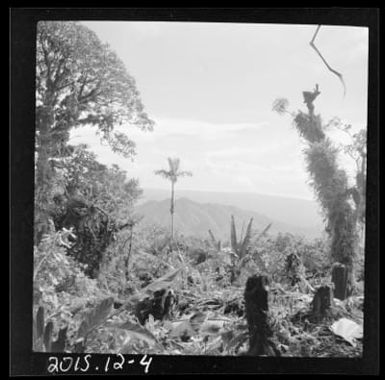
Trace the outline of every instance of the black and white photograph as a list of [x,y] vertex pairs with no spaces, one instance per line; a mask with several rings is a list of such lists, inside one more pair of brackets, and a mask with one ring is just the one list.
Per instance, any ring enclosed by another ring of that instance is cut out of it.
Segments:
[[365,336],[367,261],[367,199],[369,72],[369,27],[334,23],[290,23],[128,20],[59,19],[55,17],[36,22],[34,80],[33,249],[31,332],[33,353],[76,354],[141,355],[147,373],[155,356],[256,357],[289,358],[363,358]]

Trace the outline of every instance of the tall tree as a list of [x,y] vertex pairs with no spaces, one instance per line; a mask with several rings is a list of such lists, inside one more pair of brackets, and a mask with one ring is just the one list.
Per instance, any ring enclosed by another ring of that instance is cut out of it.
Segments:
[[[314,101],[320,93],[317,84],[313,92],[303,92],[304,102],[308,109],[307,113],[300,111],[296,113],[290,113],[294,119],[294,124],[299,133],[307,142],[307,146],[304,151],[307,168],[312,180],[312,185],[323,209],[327,222],[326,230],[330,237],[331,257],[333,262],[343,264],[346,269],[346,275],[344,279],[344,296],[350,295],[354,287],[354,261],[357,251],[358,236],[357,231],[357,224],[362,211],[362,202],[357,199],[357,191],[349,186],[347,173],[339,167],[338,160],[339,150],[325,134],[325,127],[322,122],[321,116],[314,113]],[[278,99],[273,106],[274,110],[281,114],[285,112],[288,102],[283,99]],[[359,180],[360,192],[364,191],[362,172]],[[361,147],[365,144],[357,137],[357,144]]]
[[174,188],[178,178],[186,176],[192,176],[192,173],[188,171],[180,171],[180,158],[168,158],[169,170],[165,170],[163,169],[155,171],[155,174],[163,177],[171,182],[171,203],[170,207],[171,221],[171,237],[173,240],[174,232],[174,220],[175,198],[175,190]]
[[55,170],[53,159],[67,154],[67,144],[72,128],[88,125],[95,126],[102,140],[111,146],[112,150],[120,153],[127,157],[132,157],[135,153],[135,144],[126,134],[116,131],[116,125],[130,124],[145,130],[152,130],[154,124],[144,111],[134,79],[128,73],[123,63],[107,44],[103,44],[91,30],[75,22],[44,21],[37,24],[36,65],[36,137],[35,218],[35,242],[39,240],[47,225],[47,206],[52,200],[51,180]]

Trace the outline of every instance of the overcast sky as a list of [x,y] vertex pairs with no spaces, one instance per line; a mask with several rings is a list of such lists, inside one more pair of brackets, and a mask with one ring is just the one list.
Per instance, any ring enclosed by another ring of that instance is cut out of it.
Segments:
[[[357,130],[367,126],[367,88],[368,28],[350,27],[322,26],[315,42],[332,67],[343,74],[348,89],[344,98],[342,84],[337,77],[328,71],[309,43],[316,27],[311,25],[290,25],[151,22],[83,22],[86,26],[95,31],[101,40],[109,43],[126,65],[128,71],[135,79],[146,111],[156,124],[153,132],[144,132],[129,126],[129,134],[137,144],[137,155],[133,162],[111,152],[109,148],[101,145],[91,128],[78,129],[73,132],[71,143],[87,143],[101,162],[108,164],[115,163],[127,171],[128,177],[138,177],[142,187],[169,188],[169,183],[152,173],[157,169],[167,168],[167,157],[180,157],[182,169],[193,171],[194,176],[182,179],[177,185],[179,189],[249,192],[312,199],[314,194],[309,186],[302,153],[303,145],[288,116],[281,117],[272,111],[272,102],[278,97],[288,98],[292,110],[304,109],[302,90],[313,90],[315,83],[319,83],[321,94],[314,105],[325,121],[337,116]],[[334,133],[333,137],[343,142],[343,135]],[[353,166],[345,158],[342,164]]]

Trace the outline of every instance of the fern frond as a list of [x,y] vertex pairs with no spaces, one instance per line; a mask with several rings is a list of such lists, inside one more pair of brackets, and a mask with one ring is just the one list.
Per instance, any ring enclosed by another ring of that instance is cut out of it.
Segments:
[[155,173],[153,174],[158,175],[166,179],[171,179],[172,175],[173,174],[169,171],[168,171],[161,169],[162,170],[157,170],[153,172]]

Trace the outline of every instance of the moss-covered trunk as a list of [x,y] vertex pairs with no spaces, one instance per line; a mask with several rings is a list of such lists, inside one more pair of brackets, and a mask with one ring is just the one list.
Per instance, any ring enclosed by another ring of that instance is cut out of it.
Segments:
[[346,268],[346,297],[352,293],[354,286],[354,259],[356,255],[358,241],[357,226],[357,218],[350,202],[351,195],[346,172],[339,168],[337,157],[338,151],[324,133],[320,115],[315,115],[313,102],[320,93],[317,86],[315,92],[310,97],[305,95],[310,93],[303,92],[308,110],[308,113],[299,112],[293,120],[300,135],[309,143],[304,152],[307,164],[307,169],[311,175],[312,183],[327,220],[327,229],[330,239],[330,255],[333,263],[342,263]]

